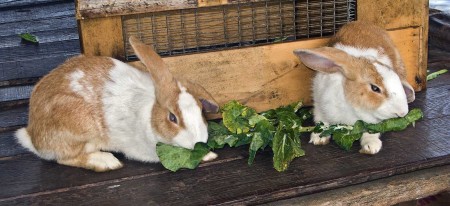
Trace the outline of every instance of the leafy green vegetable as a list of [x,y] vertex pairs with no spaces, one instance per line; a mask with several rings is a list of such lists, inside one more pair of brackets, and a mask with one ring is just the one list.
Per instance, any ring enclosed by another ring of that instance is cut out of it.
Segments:
[[388,119],[376,124],[372,124],[366,123],[360,120],[356,122],[353,126],[343,125],[332,125],[326,126],[321,123],[317,124],[314,128],[307,128],[316,133],[320,133],[320,136],[328,136],[332,135],[335,142],[342,148],[346,150],[350,149],[354,141],[359,140],[364,132],[373,133],[383,133],[393,131],[400,131],[405,129],[408,125],[413,124],[418,120],[422,118],[424,113],[419,109],[415,108],[410,111],[405,117]]
[[174,172],[182,168],[195,169],[201,161],[204,156],[209,152],[208,146],[204,143],[197,143],[192,151],[191,150],[162,143],[157,143],[156,151],[159,158],[164,167],[169,170]]
[[34,43],[39,43],[39,39],[36,36],[29,33],[21,33],[23,34],[19,34],[19,35],[23,40]]
[[437,71],[427,75],[427,81],[429,81],[436,78],[440,75],[445,73],[449,71],[447,69],[443,69],[438,71]]
[[315,126],[302,126],[304,121],[312,117],[310,109],[306,108],[302,108],[301,102],[263,112],[259,114],[253,109],[245,106],[236,101],[231,101],[223,106],[222,111],[223,121],[219,123],[210,121],[208,127],[209,140],[207,144],[201,143],[196,144],[194,150],[190,150],[160,143],[157,146],[157,152],[163,165],[168,169],[172,171],[176,171],[181,168],[195,168],[210,149],[218,149],[223,148],[226,144],[230,147],[238,147],[244,145],[249,145],[249,152],[248,165],[252,164],[258,151],[264,149],[268,146],[272,148],[273,154],[273,166],[278,171],[285,171],[293,159],[305,155],[305,153],[301,148],[300,137],[300,133],[307,132],[311,132],[320,133],[321,136],[332,136],[335,143],[345,150],[349,150],[355,141],[359,140],[365,132],[374,133],[382,133],[392,131],[400,131],[424,116],[420,109],[412,109],[404,118],[396,118],[385,120],[377,124],[372,124],[366,123],[360,120],[353,125],[326,125],[319,123]]
[[238,102],[236,101],[232,101],[228,103],[222,108],[222,113],[223,121],[224,125],[232,132],[237,134],[249,132],[250,128],[249,118],[256,114],[256,113],[254,109],[242,105]]
[[289,129],[284,127],[286,126],[279,124],[273,142],[272,149],[274,154],[273,159],[274,168],[279,172],[284,171],[287,169],[290,163],[294,158],[299,157],[305,155],[305,152],[301,149],[300,140],[299,136],[295,134],[295,130]]

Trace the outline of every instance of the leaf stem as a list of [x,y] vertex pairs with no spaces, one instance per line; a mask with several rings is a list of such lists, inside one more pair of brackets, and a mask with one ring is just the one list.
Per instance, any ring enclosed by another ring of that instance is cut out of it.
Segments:
[[314,130],[315,126],[305,127],[301,126],[303,127],[299,127],[299,131],[300,133],[311,132]]

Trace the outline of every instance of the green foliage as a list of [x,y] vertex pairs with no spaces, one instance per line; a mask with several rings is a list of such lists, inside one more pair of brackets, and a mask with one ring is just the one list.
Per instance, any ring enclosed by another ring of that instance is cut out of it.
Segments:
[[21,33],[23,34],[19,34],[19,35],[22,39],[23,40],[33,43],[39,43],[39,41],[37,37],[36,36],[29,33]]
[[182,168],[195,169],[201,161],[204,156],[209,152],[208,146],[204,143],[197,143],[192,151],[191,150],[162,143],[157,143],[156,151],[159,158],[164,167],[169,170],[174,172]]
[[437,71],[427,75],[427,81],[428,81],[432,80],[436,78],[440,75],[444,74],[445,73],[449,71],[447,69],[443,69],[438,71]]
[[359,140],[364,132],[375,133],[382,133],[392,131],[399,131],[404,129],[409,125],[422,118],[423,114],[420,109],[413,109],[404,118],[395,118],[386,120],[376,124],[369,124],[359,120],[353,126],[345,125],[326,125],[320,123],[312,127],[305,127],[301,125],[312,116],[309,108],[302,108],[301,102],[263,112],[259,114],[253,109],[245,106],[236,101],[231,101],[223,106],[222,111],[223,121],[219,123],[210,121],[208,127],[209,140],[207,144],[201,143],[197,143],[194,150],[190,150],[164,144],[158,143],[157,148],[157,152],[164,167],[172,171],[176,171],[181,168],[195,168],[210,149],[218,149],[223,148],[226,144],[230,147],[238,147],[244,145],[249,145],[249,153],[248,164],[251,165],[254,161],[258,150],[263,150],[268,146],[272,148],[273,154],[273,166],[278,171],[285,171],[293,160],[298,157],[305,155],[305,153],[301,148],[300,137],[300,133],[305,132],[310,132],[321,133],[320,136],[332,136],[335,143],[345,150],[349,150],[355,141]]

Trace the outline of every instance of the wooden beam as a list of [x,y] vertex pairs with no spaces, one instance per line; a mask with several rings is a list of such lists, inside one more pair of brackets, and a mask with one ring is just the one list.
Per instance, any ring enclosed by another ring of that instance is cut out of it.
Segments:
[[82,53],[86,55],[106,56],[110,56],[119,59],[124,59],[124,45],[122,31],[122,22],[120,16],[115,17],[88,19],[78,20],[79,28],[79,33],[82,48]]

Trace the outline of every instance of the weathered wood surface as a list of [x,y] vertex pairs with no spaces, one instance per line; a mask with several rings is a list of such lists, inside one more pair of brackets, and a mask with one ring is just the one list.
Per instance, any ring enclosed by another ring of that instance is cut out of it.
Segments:
[[182,9],[186,9],[210,6],[214,6],[228,4],[239,4],[251,2],[260,2],[266,0],[117,0],[113,1],[107,0],[77,0],[77,7],[78,7],[76,15],[78,19],[106,17],[130,14],[135,14],[153,12]]
[[[173,204],[195,205],[202,204],[252,204],[270,202],[348,186],[433,167],[450,164],[450,97],[450,74],[448,73],[428,83],[428,89],[417,94],[417,100],[410,106],[422,108],[425,113],[425,119],[416,123],[416,128],[410,128],[401,132],[383,134],[383,149],[378,155],[370,156],[359,154],[357,143],[350,152],[343,151],[333,144],[319,147],[307,143],[308,137],[302,137],[302,143],[307,155],[294,161],[288,171],[279,174],[272,167],[272,155],[270,151],[258,153],[254,166],[247,166],[248,151],[245,147],[219,150],[219,159],[194,170],[185,170],[175,173],[171,173],[158,164],[146,164],[122,159],[126,166],[120,170],[101,174],[40,160],[17,144],[12,136],[15,129],[25,126],[27,122],[27,113],[26,94],[1,93],[1,97],[9,101],[0,103],[0,183],[0,205],[69,204],[129,205],[154,204],[168,205]],[[75,55],[79,52],[75,27],[58,29],[58,21],[57,14],[66,15],[63,10],[69,8],[70,2],[49,1],[27,11],[14,7],[10,10],[1,10],[0,17],[10,18],[0,23],[0,27],[7,29],[3,24],[8,24],[17,29],[2,30],[0,66],[0,91],[18,91],[22,88],[30,89],[34,82],[68,57]],[[14,38],[22,24],[44,35],[55,33],[55,37],[43,37],[49,40],[40,48],[20,44],[20,39]],[[430,49],[430,59],[431,71],[450,67],[445,52]],[[3,16],[4,12],[17,18],[30,12],[27,18],[16,22],[14,27],[14,17]],[[34,21],[47,22],[48,27],[30,23]],[[46,7],[53,12],[37,12]],[[14,42],[4,41],[3,38],[9,38]],[[51,53],[51,47],[57,52]]]
[[370,182],[344,188],[328,191],[307,196],[285,200],[267,204],[267,206],[300,205],[306,205],[310,206],[315,205],[329,206],[340,205],[367,205],[388,206],[403,202],[426,197],[450,190],[450,165],[413,172],[405,175],[395,176],[383,179],[378,181]]

